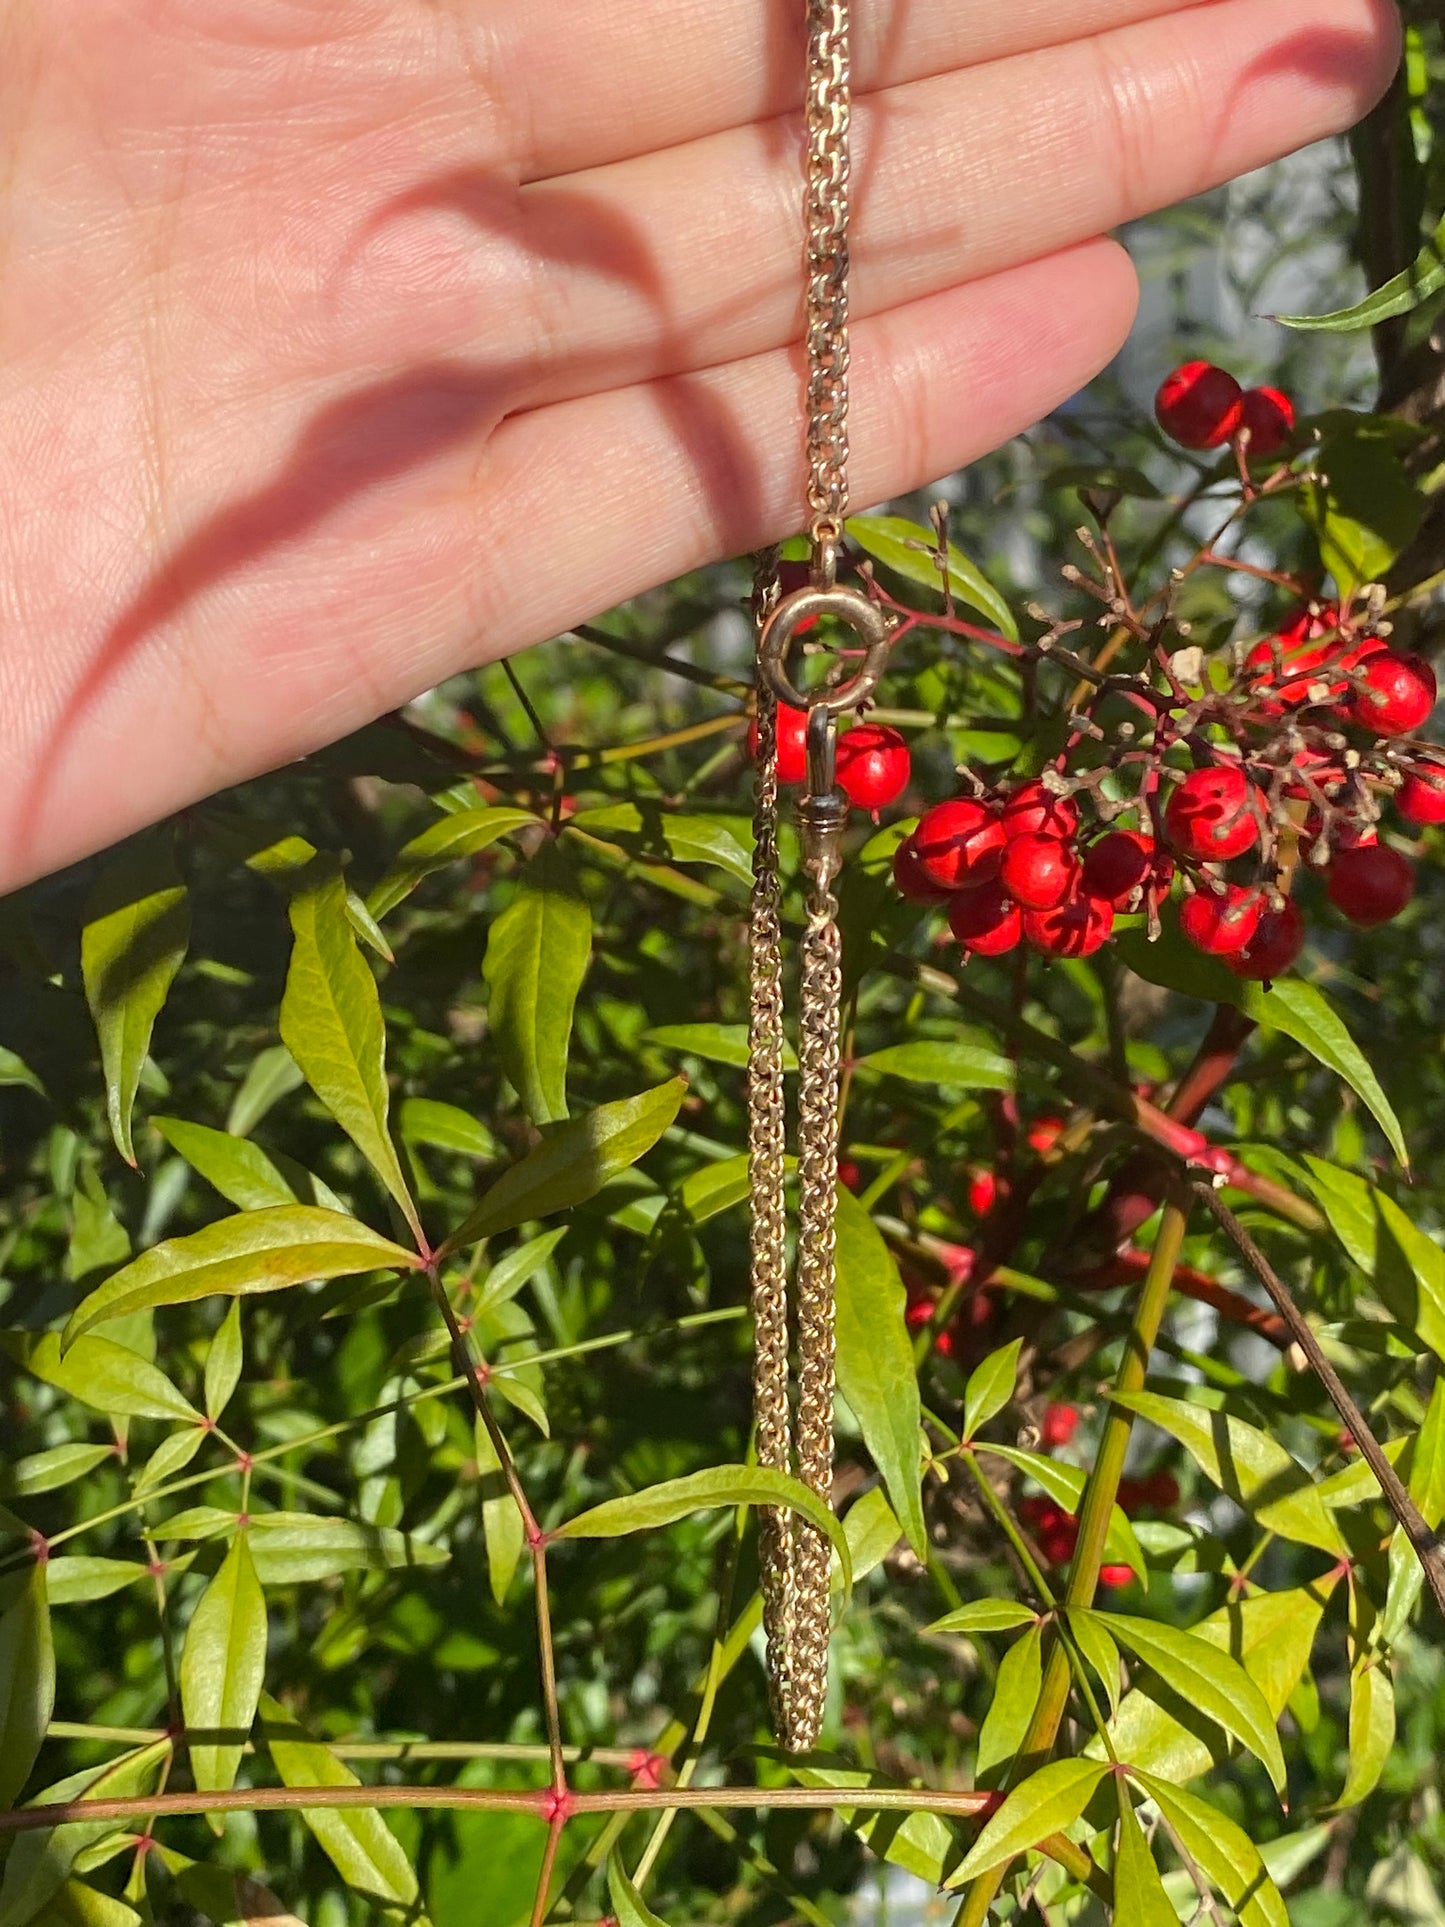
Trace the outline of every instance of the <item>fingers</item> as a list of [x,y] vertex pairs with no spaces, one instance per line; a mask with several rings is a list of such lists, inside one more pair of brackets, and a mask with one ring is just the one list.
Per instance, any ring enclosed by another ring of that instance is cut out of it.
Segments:
[[[854,311],[863,316],[1076,243],[1237,175],[1353,122],[1388,78],[1392,48],[1388,11],[1375,0],[1218,0],[1070,44],[888,89],[862,100],[855,115]],[[533,271],[517,268],[518,303],[498,309],[492,284],[475,314],[479,331],[506,330],[526,307],[531,356],[519,371],[509,405],[523,407],[761,352],[796,336],[799,326],[797,130],[772,124],[738,128],[668,151],[536,185],[524,193],[522,229]]]
[[[515,150],[525,178],[542,177],[668,146],[796,109],[803,95],[804,10],[796,0],[568,0],[566,32],[559,32],[554,0],[458,0],[458,10],[485,51],[485,65],[511,116]],[[860,93],[1094,34],[1131,21],[1179,11],[1182,0],[900,0],[869,0],[856,7],[852,39],[854,88]]]

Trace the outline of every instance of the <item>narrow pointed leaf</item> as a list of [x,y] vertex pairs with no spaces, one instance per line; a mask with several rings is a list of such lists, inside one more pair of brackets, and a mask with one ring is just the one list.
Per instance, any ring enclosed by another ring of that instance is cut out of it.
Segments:
[[[944,580],[935,559],[938,545],[935,531],[901,517],[884,515],[851,516],[846,525],[847,533],[865,552],[905,579],[942,593]],[[981,613],[1009,640],[1018,640],[1017,626],[1006,601],[972,562],[952,543],[947,544],[947,582],[955,599]]]
[[116,1560],[85,1555],[63,1556],[51,1558],[48,1567],[48,1585],[51,1604],[57,1606],[91,1602],[111,1595],[150,1577],[149,1567],[134,1561]]
[[445,1245],[447,1251],[486,1238],[530,1220],[554,1215],[592,1198],[608,1181],[644,1157],[675,1119],[686,1088],[685,1079],[675,1079],[637,1096],[604,1105],[548,1129],[539,1147],[502,1175]]
[[478,1290],[475,1316],[513,1298],[549,1261],[553,1252],[566,1234],[566,1227],[559,1227],[527,1241],[499,1259],[486,1274]]
[[295,1193],[266,1153],[248,1139],[179,1118],[152,1116],[151,1123],[186,1162],[231,1203],[244,1211],[295,1203]]
[[7,1334],[5,1349],[32,1375],[109,1416],[150,1418],[180,1422],[199,1419],[200,1415],[160,1369],[135,1352],[106,1338],[90,1337],[68,1345],[62,1354],[62,1337],[49,1332],[37,1338],[29,1334]]
[[491,927],[482,971],[489,990],[488,1017],[490,1034],[506,1074],[532,1120],[540,1125],[567,1118],[566,1071],[575,1004],[591,956],[592,918],[568,862],[552,842],[545,844],[524,872],[516,897]]
[[354,1219],[314,1206],[292,1205],[239,1214],[219,1221],[198,1232],[154,1246],[92,1293],[77,1309],[63,1337],[68,1349],[94,1325],[146,1308],[186,1303],[214,1295],[250,1296],[312,1281],[373,1271],[415,1269],[420,1263],[417,1254],[389,1241]]
[[19,1596],[0,1619],[0,1810],[13,1806],[34,1765],[53,1708],[55,1689],[55,1664],[50,1622],[46,1564],[36,1559],[30,1568]]
[[135,1478],[133,1490],[137,1494],[164,1483],[186,1467],[197,1454],[209,1434],[207,1428],[199,1425],[192,1425],[172,1434],[161,1442]]
[[504,1479],[501,1462],[486,1426],[477,1418],[474,1422],[475,1452],[483,1492],[482,1513],[490,1586],[496,1605],[503,1605],[516,1571],[525,1543],[525,1526],[520,1512]]
[[82,967],[86,996],[99,1039],[107,1093],[108,1118],[116,1146],[130,1165],[136,1163],[132,1134],[132,1111],[154,1026],[190,943],[188,895],[174,868],[168,847],[156,836],[134,843],[104,872],[97,887],[82,935]]
[[1377,288],[1357,304],[1321,315],[1280,315],[1273,318],[1288,327],[1303,331],[1332,332],[1359,332],[1376,327],[1383,322],[1410,313],[1445,287],[1445,222],[1441,223],[1410,265]]
[[246,1138],[274,1105],[304,1082],[301,1071],[284,1043],[262,1050],[248,1068],[230,1106],[225,1125],[227,1133]]
[[1120,1829],[1114,1869],[1114,1916],[1120,1927],[1179,1927],[1179,1918],[1168,1896],[1127,1793],[1121,1783],[1119,1788],[1120,1810]]
[[[641,1041],[737,1068],[746,1068],[749,1053],[747,1024],[693,1023],[658,1026],[644,1032]],[[791,1045],[784,1044],[784,1070],[797,1071],[797,1057]]]
[[1016,1081],[1016,1066],[997,1052],[985,1037],[976,1043],[944,1040],[915,1042],[889,1046],[858,1059],[861,1068],[943,1088],[1012,1090]]
[[1103,1616],[1093,1611],[1069,1609],[1069,1627],[1077,1648],[1102,1683],[1112,1713],[1118,1712],[1121,1688],[1121,1660],[1118,1648]]
[[989,1354],[972,1372],[966,1385],[964,1397],[964,1438],[971,1441],[979,1430],[1005,1406],[1013,1395],[1017,1379],[1018,1363],[1023,1341],[1019,1338]]
[[[74,1820],[53,1828],[26,1832],[17,1836],[6,1860],[0,1887],[0,1927],[26,1927],[60,1890],[82,1853],[99,1841],[122,1830],[118,1822]],[[43,1805],[67,1803],[86,1798],[99,1800],[132,1797],[152,1790],[161,1765],[172,1749],[169,1739],[150,1744],[102,1767],[83,1770],[45,1788],[30,1804]]]
[[[419,1892],[415,1872],[399,1841],[376,1809],[302,1809],[304,1820],[349,1887],[382,1908],[419,1909]],[[332,1787],[360,1785],[358,1777],[293,1721],[279,1704],[263,1694],[260,1707],[264,1740],[283,1783],[292,1787]],[[415,1910],[407,1916],[414,1921],[425,1919]]]
[[1137,1778],[1210,1883],[1238,1915],[1242,1927],[1289,1927],[1288,1915],[1282,1899],[1255,1846],[1241,1828],[1209,1804],[1156,1777],[1140,1773]]
[[[1005,1459],[1034,1480],[1069,1513],[1077,1514],[1082,1503],[1088,1476],[1084,1469],[1060,1460],[1019,1448],[990,1444],[980,1444],[977,1450]],[[1116,1503],[1111,1511],[1105,1546],[1105,1560],[1128,1565],[1147,1584],[1148,1571],[1143,1551],[1131,1522]]]
[[609,1857],[607,1867],[608,1890],[617,1927],[667,1927],[666,1923],[649,1908],[624,1869],[619,1853],[615,1848]]
[[374,918],[384,917],[410,894],[425,877],[453,862],[475,855],[509,834],[528,827],[540,828],[540,820],[531,811],[505,806],[461,811],[434,823],[404,846],[379,884],[370,892],[366,903]]
[[1362,1803],[1376,1787],[1393,1751],[1396,1733],[1395,1692],[1385,1661],[1378,1657],[1356,1664],[1351,1674],[1347,1779],[1336,1804],[1341,1810]]
[[236,1729],[239,1736],[235,1743],[191,1742],[188,1751],[195,1783],[199,1790],[227,1790],[232,1786],[262,1690],[267,1644],[267,1621],[264,1594],[255,1572],[247,1533],[241,1531],[198,1604],[187,1630],[179,1668],[182,1705],[188,1729]]
[[102,1463],[116,1455],[112,1444],[93,1445],[77,1442],[55,1447],[0,1468],[0,1499],[30,1497],[61,1488],[85,1476]]
[[399,1113],[399,1128],[403,1140],[412,1144],[424,1144],[483,1161],[496,1160],[503,1155],[490,1130],[467,1112],[454,1105],[430,1099],[408,1098],[402,1103]]
[[1016,1757],[1036,1708],[1042,1687],[1042,1627],[1035,1622],[1009,1648],[999,1666],[993,1696],[979,1734],[976,1769],[979,1782]]
[[208,1348],[204,1376],[204,1399],[207,1416],[214,1421],[220,1418],[236,1388],[243,1366],[243,1340],[239,1300],[232,1300]]
[[723,869],[741,883],[751,883],[751,830],[746,818],[679,813],[656,805],[629,801],[582,811],[569,819],[569,827],[610,840],[620,840],[627,849],[651,858],[704,864]]
[[1241,984],[1237,995],[1241,1008],[1259,1023],[1281,1030],[1301,1045],[1354,1090],[1374,1116],[1400,1163],[1408,1168],[1408,1152],[1399,1120],[1366,1057],[1322,991],[1315,985],[1298,978],[1286,977],[1276,980],[1268,990],[1258,984]]
[[1082,1815],[1107,1769],[1103,1764],[1073,1758],[1046,1765],[1015,1788],[984,1827],[969,1854],[947,1883],[952,1888],[1002,1865],[1037,1845],[1050,1834],[1064,1831]]
[[1012,1630],[1024,1625],[1037,1623],[1037,1614],[1016,1602],[1000,1600],[981,1600],[961,1607],[932,1623],[926,1630],[932,1633],[986,1633]]
[[347,889],[337,869],[325,866],[292,897],[289,911],[295,939],[280,1012],[280,1035],[314,1093],[352,1139],[386,1187],[415,1231],[420,1224],[388,1129],[389,1097],[385,1073],[385,1034],[376,979],[360,951],[347,912]]
[[906,1320],[906,1293],[894,1258],[866,1210],[844,1186],[837,1189],[836,1250],[836,1331],[838,1387],[858,1422],[866,1444],[882,1476],[894,1510],[914,1551],[922,1558],[928,1550],[921,1492],[922,1449],[920,1396]]

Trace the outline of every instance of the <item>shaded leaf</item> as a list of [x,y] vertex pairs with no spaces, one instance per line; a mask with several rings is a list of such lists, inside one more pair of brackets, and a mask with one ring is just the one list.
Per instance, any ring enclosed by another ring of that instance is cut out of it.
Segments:
[[658,804],[650,805],[627,801],[578,812],[567,821],[569,827],[637,848],[638,854],[685,863],[700,863],[722,869],[742,883],[751,884],[752,843],[750,826],[744,817],[677,813]]
[[243,1363],[243,1340],[239,1300],[233,1300],[211,1340],[207,1353],[204,1375],[204,1400],[207,1416],[214,1421],[221,1417],[239,1381]]
[[[936,560],[938,545],[936,531],[897,516],[869,515],[848,518],[846,532],[866,553],[903,578],[942,593],[943,577]],[[954,597],[984,616],[1006,637],[1016,642],[1019,631],[1006,601],[971,561],[951,541],[947,548],[948,585]]]
[[488,1026],[505,1072],[533,1123],[546,1124],[567,1118],[566,1069],[576,999],[591,956],[592,917],[570,867],[554,843],[549,840],[527,866],[514,899],[491,926],[482,970],[488,989]]
[[284,1043],[262,1050],[248,1068],[230,1106],[225,1127],[226,1133],[245,1138],[276,1102],[304,1083],[301,1071]]
[[979,1430],[1005,1406],[1013,1395],[1017,1379],[1018,1363],[1023,1341],[1020,1337],[986,1356],[970,1375],[965,1388],[963,1439],[972,1440]]
[[647,1906],[623,1867],[618,1851],[614,1849],[608,1859],[607,1868],[608,1892],[618,1927],[667,1927],[665,1923]]
[[295,1193],[267,1154],[248,1139],[177,1118],[153,1115],[151,1123],[186,1162],[229,1201],[243,1211],[295,1203]]
[[[58,1893],[82,1852],[120,1829],[115,1821],[76,1821],[20,1834],[11,1848],[0,1884],[0,1927],[25,1927]],[[132,1797],[151,1790],[160,1767],[172,1749],[169,1739],[150,1744],[99,1768],[91,1768],[68,1777],[44,1789],[31,1804],[60,1804],[85,1798],[104,1799]]]
[[539,1235],[508,1252],[491,1266],[478,1288],[475,1316],[481,1314],[511,1299],[546,1266],[557,1246],[566,1234],[566,1227],[560,1227]]
[[482,1514],[490,1586],[496,1605],[503,1606],[525,1544],[525,1525],[520,1511],[504,1479],[501,1461],[485,1424],[478,1416],[474,1421],[475,1454],[483,1491]]
[[978,1042],[923,1040],[886,1047],[856,1060],[858,1067],[944,1088],[1013,1090],[1016,1080],[1016,1067],[985,1040]]
[[836,1333],[838,1386],[858,1422],[866,1444],[882,1476],[896,1514],[912,1546],[921,1558],[928,1550],[921,1492],[922,1445],[920,1396],[905,1316],[906,1294],[895,1260],[866,1210],[844,1186],[837,1189],[836,1248]]
[[107,1112],[114,1142],[128,1163],[135,1165],[131,1114],[155,1024],[190,943],[188,895],[176,872],[167,839],[150,835],[130,844],[102,874],[92,898],[80,943],[85,994],[97,1030],[107,1091]]
[[0,1617],[0,1809],[10,1809],[31,1773],[53,1709],[55,1690],[55,1664],[50,1622],[46,1562],[37,1559],[31,1564],[18,1597]]
[[454,861],[474,855],[506,836],[526,827],[541,827],[541,821],[530,811],[508,806],[461,811],[443,818],[404,845],[381,881],[370,892],[366,902],[374,918],[384,917],[410,894],[426,876]]
[[435,1568],[449,1561],[447,1549],[398,1530],[343,1518],[278,1511],[252,1514],[248,1533],[257,1576],[263,1584],[312,1583],[352,1570],[376,1571]]
[[385,1033],[376,978],[359,950],[348,916],[346,888],[338,869],[326,863],[291,897],[290,912],[294,941],[280,1013],[280,1034],[312,1090],[378,1174],[414,1231],[420,1235],[419,1221],[388,1128],[389,1098],[385,1074]]
[[1083,1813],[1108,1768],[1101,1763],[1072,1758],[1045,1765],[1014,1789],[985,1825],[966,1858],[946,1884],[953,1888],[1009,1861],[1050,1835],[1070,1827]]
[[1394,318],[1408,314],[1445,287],[1445,221],[1430,239],[1424,243],[1414,261],[1359,302],[1348,307],[1317,316],[1283,315],[1271,317],[1287,327],[1304,331],[1335,332],[1361,332]]
[[1408,1152],[1399,1120],[1367,1059],[1341,1019],[1317,986],[1294,977],[1278,978],[1269,989],[1235,979],[1240,1007],[1260,1024],[1271,1026],[1290,1036],[1351,1087],[1372,1113],[1402,1165],[1409,1166]]
[[61,1488],[85,1476],[103,1462],[116,1456],[112,1444],[93,1445],[77,1442],[58,1446],[0,1468],[0,1498],[29,1497]]
[[223,1219],[195,1233],[154,1246],[93,1292],[77,1310],[63,1334],[68,1354],[91,1326],[144,1308],[180,1304],[215,1295],[242,1296],[268,1292],[311,1281],[372,1271],[416,1269],[419,1257],[342,1214],[312,1206],[294,1205],[249,1212]]
[[1303,484],[1300,497],[1301,516],[1315,531],[1323,562],[1346,597],[1364,583],[1380,580],[1418,531],[1424,511],[1425,496],[1413,483],[1402,461],[1402,423],[1336,409],[1321,422],[1319,448],[1311,463],[1312,478]]
[[459,1107],[439,1101],[412,1097],[404,1100],[399,1110],[398,1125],[404,1142],[423,1144],[480,1160],[491,1161],[503,1155],[489,1128]]
[[603,1105],[548,1130],[537,1148],[503,1174],[444,1246],[447,1251],[494,1235],[528,1220],[557,1214],[591,1198],[610,1180],[645,1155],[674,1121],[687,1085],[680,1077],[632,1098]]
[[242,1739],[249,1734],[263,1684],[267,1643],[267,1619],[264,1595],[253,1564],[247,1533],[241,1530],[194,1611],[186,1633],[179,1669],[182,1706],[188,1730],[236,1729],[241,1738],[230,1744],[190,1740],[188,1751],[194,1782],[199,1790],[227,1790],[233,1785],[243,1750]]

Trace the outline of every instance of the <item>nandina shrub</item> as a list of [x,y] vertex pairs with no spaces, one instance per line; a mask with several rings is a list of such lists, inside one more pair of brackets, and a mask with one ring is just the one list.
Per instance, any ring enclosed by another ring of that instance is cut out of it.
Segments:
[[[1391,1918],[1432,1879],[1438,1620],[1409,1539],[1308,1355],[1316,1337],[1432,1531],[1445,1510],[1444,1354],[1439,771],[1415,673],[1370,671],[1382,656],[1429,657],[1429,554],[1407,549],[1425,506],[1409,436],[1384,416],[1250,405],[1226,442],[1179,475],[1149,432],[1114,425],[1121,460],[1084,470],[1050,430],[1034,453],[1049,580],[1011,577],[996,511],[854,520],[848,573],[897,614],[899,639],[864,751],[842,894],[848,1023],[839,1229],[841,1428],[835,1699],[819,1755],[793,1763],[772,1750],[756,1641],[755,1475],[750,1471],[743,1054],[750,797],[748,664],[707,647],[744,605],[746,570],[715,569],[514,667],[468,678],[308,764],[212,803],[6,905],[0,1015],[7,1445],[0,1551],[0,1782],[63,1826],[6,1835],[0,1922],[414,1919],[838,1919],[877,1869],[948,1886],[975,1922],[1003,1878],[1023,1920],[1285,1919]],[[966,835],[929,868],[913,827],[957,802]],[[1224,804],[1197,835],[1169,799],[1218,770]],[[718,1790],[713,1810],[669,1808],[678,1782]]]

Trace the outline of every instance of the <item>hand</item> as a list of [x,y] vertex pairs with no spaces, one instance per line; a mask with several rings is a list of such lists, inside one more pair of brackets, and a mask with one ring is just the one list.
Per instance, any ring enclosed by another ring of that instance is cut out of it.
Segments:
[[[0,890],[64,863],[203,795],[322,745],[460,669],[546,637],[654,583],[801,525],[798,163],[801,0],[68,0],[0,0],[0,256],[5,267],[0,386]],[[1132,270],[1105,231],[1350,124],[1384,88],[1398,49],[1389,0],[856,0],[853,486],[859,506],[928,482],[1018,432],[1086,381],[1120,345],[1134,309]]]

